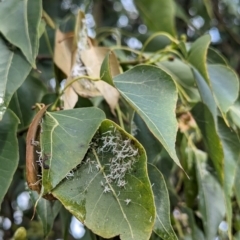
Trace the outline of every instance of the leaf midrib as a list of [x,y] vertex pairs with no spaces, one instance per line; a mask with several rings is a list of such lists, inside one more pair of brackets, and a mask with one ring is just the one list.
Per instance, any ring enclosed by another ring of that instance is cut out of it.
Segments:
[[[112,187],[110,183],[109,185],[108,181],[107,183],[111,190],[113,194],[113,195],[117,201],[118,204],[125,220],[126,220],[127,224],[128,224],[132,239],[134,239],[134,236],[133,231],[131,225],[128,220],[126,215],[120,202],[115,191]],[[99,159],[95,150],[93,148],[93,152],[97,161],[99,165],[100,167],[101,165],[101,169],[104,169],[100,161],[99,160]],[[102,174],[103,174],[105,179],[107,179],[107,177],[104,171],[105,170],[102,170]]]

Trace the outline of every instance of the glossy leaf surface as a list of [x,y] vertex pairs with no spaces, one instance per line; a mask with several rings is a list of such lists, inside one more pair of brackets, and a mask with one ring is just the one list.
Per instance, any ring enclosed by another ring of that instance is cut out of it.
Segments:
[[200,128],[205,145],[208,151],[209,156],[211,159],[218,175],[218,176],[220,183],[223,183],[224,176],[224,172],[223,168],[224,164],[224,157],[222,145],[221,141],[218,135],[217,128],[215,124],[212,116],[210,112],[207,107],[203,104],[202,103],[198,103],[194,108],[192,111],[195,120]]
[[47,112],[43,120],[41,138],[41,154],[45,159],[44,163],[48,165],[49,169],[44,169],[43,174],[43,184],[45,192],[49,192],[53,188],[63,179],[67,176],[73,168],[80,164],[89,147],[89,144],[96,131],[105,117],[103,112],[99,109],[95,108],[82,108],[80,109],[68,110],[56,112]]
[[205,35],[199,38],[193,43],[189,52],[188,59],[189,63],[191,63],[198,71],[202,76],[207,83],[210,84],[209,80],[209,76],[208,76],[206,63],[207,57],[207,53],[209,45],[211,41],[210,35]]
[[[0,14],[1,18],[0,27],[0,31],[7,40],[13,45],[18,47],[31,65],[35,68],[35,59],[38,53],[39,41],[38,42],[40,22],[42,13],[42,0],[36,0],[33,1],[29,0],[7,0],[9,1],[4,1],[0,3]],[[18,27],[21,26],[21,28]]]
[[130,70],[114,78],[114,83],[117,88],[125,99],[129,102],[145,122],[150,130],[155,136],[160,141],[174,161],[180,166],[181,166],[175,151],[175,142],[177,130],[178,127],[175,115],[175,111],[177,98],[177,93],[175,85],[170,75],[159,68],[151,66],[142,65],[133,68]]
[[[0,85],[0,121],[14,93],[21,85],[29,73],[31,68],[31,65],[27,62],[22,54],[19,50],[15,50],[13,51],[9,49],[5,41],[0,37],[0,74],[1,78]],[[0,5],[2,4],[1,2]]]
[[208,65],[208,71],[211,83],[212,89],[213,92],[217,103],[219,108],[225,116],[227,112],[237,99],[238,98],[239,86],[239,81],[237,76],[235,72],[229,67],[224,66],[224,65],[217,64],[211,65]]

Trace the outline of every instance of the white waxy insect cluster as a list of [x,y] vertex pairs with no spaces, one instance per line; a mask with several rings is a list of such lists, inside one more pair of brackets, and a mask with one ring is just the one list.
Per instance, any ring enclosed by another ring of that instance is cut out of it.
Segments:
[[[89,151],[95,151],[101,161],[101,156],[106,159],[106,155],[112,156],[108,159],[108,163],[101,163],[96,160],[91,159],[88,154],[83,162],[74,169],[76,170],[83,165],[87,165],[88,169],[88,174],[92,173],[95,170],[100,171],[104,171],[104,181],[101,181],[100,184],[103,188],[103,193],[110,193],[112,190],[111,185],[115,185],[119,188],[125,188],[128,183],[125,178],[126,174],[132,172],[134,164],[138,161],[139,154],[137,148],[135,148],[131,142],[131,139],[127,138],[124,139],[120,132],[113,125],[110,130],[102,134],[103,135],[96,134],[94,140],[90,143],[90,147]],[[71,170],[66,176],[67,179],[74,177],[74,170]],[[125,199],[124,202],[128,205],[131,201],[131,199]],[[120,190],[118,195],[119,197]]]
[[105,169],[107,173],[105,176],[104,192],[109,192],[108,185],[109,184],[114,182],[118,187],[122,188],[127,185],[125,178],[126,173],[131,171],[134,164],[137,160],[138,156],[138,150],[133,147],[130,139],[123,139],[121,134],[112,126],[112,130],[105,132],[100,139],[101,144],[98,146],[97,151],[98,155],[106,153],[111,153],[112,157],[109,159],[109,163],[105,164]]
[[[81,59],[81,52],[84,50],[89,49],[88,37],[87,32],[86,20],[82,18],[81,22],[82,22],[80,30],[78,34],[78,38],[77,49],[75,60],[75,62],[72,68],[71,73],[72,78],[75,78],[87,75],[87,70],[90,71],[90,69],[87,69],[85,65],[83,63]],[[85,89],[88,90],[93,90],[96,88],[94,83],[91,81],[87,79],[82,79],[77,82]],[[88,95],[83,91],[82,91],[81,95]]]

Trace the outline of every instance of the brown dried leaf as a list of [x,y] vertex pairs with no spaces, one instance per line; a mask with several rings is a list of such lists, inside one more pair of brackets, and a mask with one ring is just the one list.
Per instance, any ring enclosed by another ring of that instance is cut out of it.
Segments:
[[38,166],[36,160],[37,156],[36,155],[36,146],[38,145],[37,141],[36,141],[39,128],[39,123],[44,115],[49,105],[45,106],[43,104],[39,106],[42,107],[35,116],[32,122],[29,127],[27,134],[26,141],[26,176],[28,187],[32,190],[37,191],[39,194],[41,190],[41,184],[38,178]]
[[73,53],[72,49],[73,45],[73,37],[71,37],[69,36],[73,34],[71,33],[62,33],[58,28],[56,31],[55,40],[54,59],[55,64],[68,76],[69,76],[71,71],[72,65],[72,59]]
[[[64,109],[73,109],[75,105],[78,100],[78,96],[76,92],[74,90],[72,86],[69,86],[65,91],[63,97],[64,105]],[[68,83],[72,81],[72,79],[73,78],[69,77],[66,82],[66,86],[68,84],[70,84]]]
[[[110,50],[109,48],[105,47],[92,47],[89,49],[87,49],[81,52],[81,59],[85,66],[89,76],[91,76],[95,78],[99,78],[100,76],[100,71],[102,63],[105,57]],[[113,77],[119,74],[120,74],[119,65],[119,64],[116,57],[114,53],[110,55],[111,67],[111,72]]]
[[95,83],[95,84],[97,88],[101,93],[105,99],[108,104],[110,108],[112,113],[115,115],[114,109],[118,103],[119,97],[120,95],[117,89],[105,82],[101,80],[96,82]]
[[[102,63],[106,55],[110,50],[108,48],[104,47],[92,47],[89,49],[85,50],[81,52],[81,59],[85,66],[89,76],[93,77],[94,78],[100,78],[100,71]],[[116,88],[113,87],[103,81],[99,81],[94,83],[97,88],[101,93],[109,105],[113,113],[116,106],[118,102],[120,94],[119,93]],[[119,74],[120,73],[119,66],[117,59],[115,55],[116,54],[111,54],[110,58],[111,64],[111,72],[113,77]]]

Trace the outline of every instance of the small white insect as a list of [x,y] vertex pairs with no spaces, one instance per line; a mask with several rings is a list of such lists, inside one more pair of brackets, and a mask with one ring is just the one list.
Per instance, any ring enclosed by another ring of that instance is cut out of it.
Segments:
[[66,175],[66,179],[68,179],[74,177],[74,172],[72,170]]
[[110,192],[111,190],[108,185],[105,185],[103,192],[106,193]]
[[34,139],[31,139],[31,145],[35,146],[39,146],[39,141],[35,141]]
[[127,205],[131,202],[131,199],[127,199],[123,201],[126,202],[126,206]]

